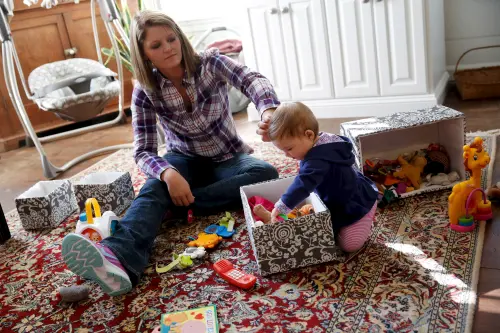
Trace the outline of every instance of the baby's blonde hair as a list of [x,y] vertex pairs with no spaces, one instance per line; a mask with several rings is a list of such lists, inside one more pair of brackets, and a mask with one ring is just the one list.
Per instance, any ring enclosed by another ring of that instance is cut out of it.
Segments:
[[273,141],[282,139],[288,137],[298,137],[304,135],[307,130],[313,131],[316,137],[318,135],[319,127],[318,122],[312,111],[307,106],[300,102],[293,102],[291,103],[285,103],[280,105],[274,112],[271,119],[268,131],[269,138]]

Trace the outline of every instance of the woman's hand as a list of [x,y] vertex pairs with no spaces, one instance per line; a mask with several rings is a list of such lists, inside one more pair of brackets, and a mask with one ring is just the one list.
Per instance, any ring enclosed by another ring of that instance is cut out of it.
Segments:
[[273,109],[268,109],[263,112],[261,120],[258,124],[257,134],[262,136],[262,141],[267,142],[271,141],[268,135],[268,130],[270,121],[275,108],[271,108]]
[[188,206],[194,202],[194,198],[191,191],[188,183],[182,175],[172,168],[168,168],[163,172],[162,176],[162,180],[167,184],[169,193],[171,198],[173,202],[176,206]]

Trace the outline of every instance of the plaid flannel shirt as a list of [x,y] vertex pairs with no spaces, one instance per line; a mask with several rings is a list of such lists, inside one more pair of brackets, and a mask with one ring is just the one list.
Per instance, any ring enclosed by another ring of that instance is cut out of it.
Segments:
[[201,64],[197,73],[189,78],[184,77],[183,84],[192,104],[192,112],[187,111],[181,96],[170,80],[155,72],[159,90],[154,92],[135,84],[132,99],[132,120],[135,147],[134,158],[139,168],[151,177],[159,179],[163,171],[172,166],[164,159],[158,155],[157,140],[157,117],[165,133],[167,149],[191,156],[209,157],[216,161],[223,161],[231,158],[236,153],[253,153],[252,148],[243,142],[237,133],[229,106],[227,83],[243,92],[255,105],[260,114],[267,109],[277,107],[280,103],[270,82],[263,76],[219,53],[216,48],[200,53]]

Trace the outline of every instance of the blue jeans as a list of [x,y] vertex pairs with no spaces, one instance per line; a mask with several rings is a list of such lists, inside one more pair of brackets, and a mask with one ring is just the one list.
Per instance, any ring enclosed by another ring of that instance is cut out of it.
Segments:
[[[241,209],[240,187],[246,185],[278,178],[278,171],[268,163],[245,154],[239,154],[226,161],[220,162],[214,162],[207,158],[197,157],[191,157],[177,153],[170,152],[163,157],[180,172],[190,185],[195,201],[190,208],[193,210],[194,215],[206,215],[226,210]],[[133,285],[137,284],[148,262],[154,241],[157,235],[165,213],[176,208],[169,196],[167,184],[157,179],[150,178],[146,182],[118,225],[114,235],[105,239],[101,242],[111,249],[126,269]]]

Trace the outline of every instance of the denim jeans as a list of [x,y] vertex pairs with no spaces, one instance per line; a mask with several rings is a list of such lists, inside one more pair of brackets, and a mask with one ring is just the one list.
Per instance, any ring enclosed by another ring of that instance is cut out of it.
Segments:
[[[200,215],[206,215],[226,210],[241,208],[240,186],[278,178],[278,171],[268,163],[245,154],[239,154],[228,160],[221,162],[214,162],[207,158],[199,157],[191,157],[177,153],[170,152],[163,157],[180,172],[190,185],[195,200],[191,208],[195,216]],[[105,239],[101,242],[111,249],[126,269],[133,285],[137,284],[148,262],[154,241],[166,212],[176,208],[170,198],[167,184],[157,179],[150,178],[146,182],[118,225],[114,235]]]

